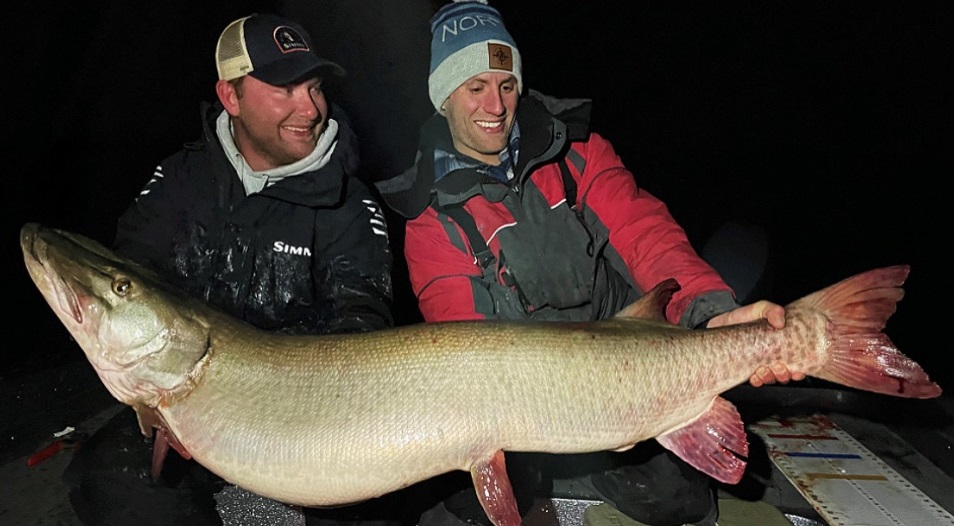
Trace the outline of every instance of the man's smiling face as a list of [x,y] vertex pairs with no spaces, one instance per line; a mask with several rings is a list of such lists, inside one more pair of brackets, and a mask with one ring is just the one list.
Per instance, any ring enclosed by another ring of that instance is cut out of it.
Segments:
[[516,78],[511,73],[488,72],[472,77],[459,86],[448,98],[443,105],[444,114],[447,118],[455,147],[459,152],[482,162],[492,165],[499,165],[499,153],[506,147],[514,121],[519,96]]

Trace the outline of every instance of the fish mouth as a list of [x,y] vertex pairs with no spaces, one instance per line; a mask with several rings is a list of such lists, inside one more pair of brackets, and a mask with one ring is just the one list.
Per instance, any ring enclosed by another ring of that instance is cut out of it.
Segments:
[[26,247],[24,251],[27,270],[34,282],[39,285],[45,283],[47,287],[40,287],[49,303],[52,298],[55,302],[55,311],[69,317],[76,323],[81,325],[84,321],[79,295],[75,290],[75,286],[62,277],[61,273],[50,267],[48,253],[49,245],[40,241],[36,236],[34,231],[25,230],[21,235],[21,243]]
[[[90,293],[82,281],[71,276],[69,265],[57,265],[55,257],[50,255],[51,245],[43,237],[39,228],[31,223],[21,229],[21,243],[28,272],[57,317],[65,323],[70,333],[70,338],[78,343],[86,351],[86,346],[76,338],[81,332],[94,333],[95,327],[90,326],[96,316],[86,316],[86,307],[100,301],[96,294]],[[139,356],[128,362],[118,362],[103,353],[85,352],[97,369],[111,373],[124,373],[139,366],[159,351],[153,351]],[[69,257],[63,261],[70,261]]]
[[85,317],[81,305],[80,295],[75,291],[77,284],[69,282],[58,272],[51,268],[47,262],[46,258],[37,251],[37,243],[33,243],[30,252],[33,264],[27,266],[36,281],[38,277],[44,280],[50,289],[48,293],[55,302],[56,311],[73,320],[76,324],[80,325],[84,324]]
[[51,280],[56,293],[56,297],[61,310],[72,318],[77,324],[82,325],[84,321],[84,316],[83,311],[80,305],[79,295],[75,292],[74,288],[62,278],[56,277]]

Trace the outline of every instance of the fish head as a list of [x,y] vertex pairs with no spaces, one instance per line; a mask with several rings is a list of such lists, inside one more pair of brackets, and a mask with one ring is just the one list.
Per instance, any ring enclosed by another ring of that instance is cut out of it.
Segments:
[[208,347],[208,324],[196,311],[195,302],[184,293],[166,285],[154,272],[120,256],[90,238],[28,222],[21,230],[20,242],[29,275],[55,314],[81,348],[111,394],[119,401],[135,407],[155,407],[163,397],[189,388],[193,376]]

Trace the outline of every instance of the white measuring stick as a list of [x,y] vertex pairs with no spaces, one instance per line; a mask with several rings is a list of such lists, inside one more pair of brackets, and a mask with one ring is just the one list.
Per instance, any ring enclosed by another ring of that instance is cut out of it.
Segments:
[[762,437],[773,462],[802,495],[831,526],[954,526],[954,516],[926,495],[826,416],[820,414],[796,419],[768,418],[750,426],[751,431]]

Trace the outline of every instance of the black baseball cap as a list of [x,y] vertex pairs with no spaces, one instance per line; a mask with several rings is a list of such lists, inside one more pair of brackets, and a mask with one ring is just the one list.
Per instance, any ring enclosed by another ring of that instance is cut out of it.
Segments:
[[315,54],[311,38],[300,25],[278,16],[269,14],[254,14],[234,21],[225,28],[219,38],[216,48],[216,63],[219,79],[229,80],[248,75],[271,85],[282,86],[301,81],[323,68],[339,76],[345,76],[345,70],[339,65]]

